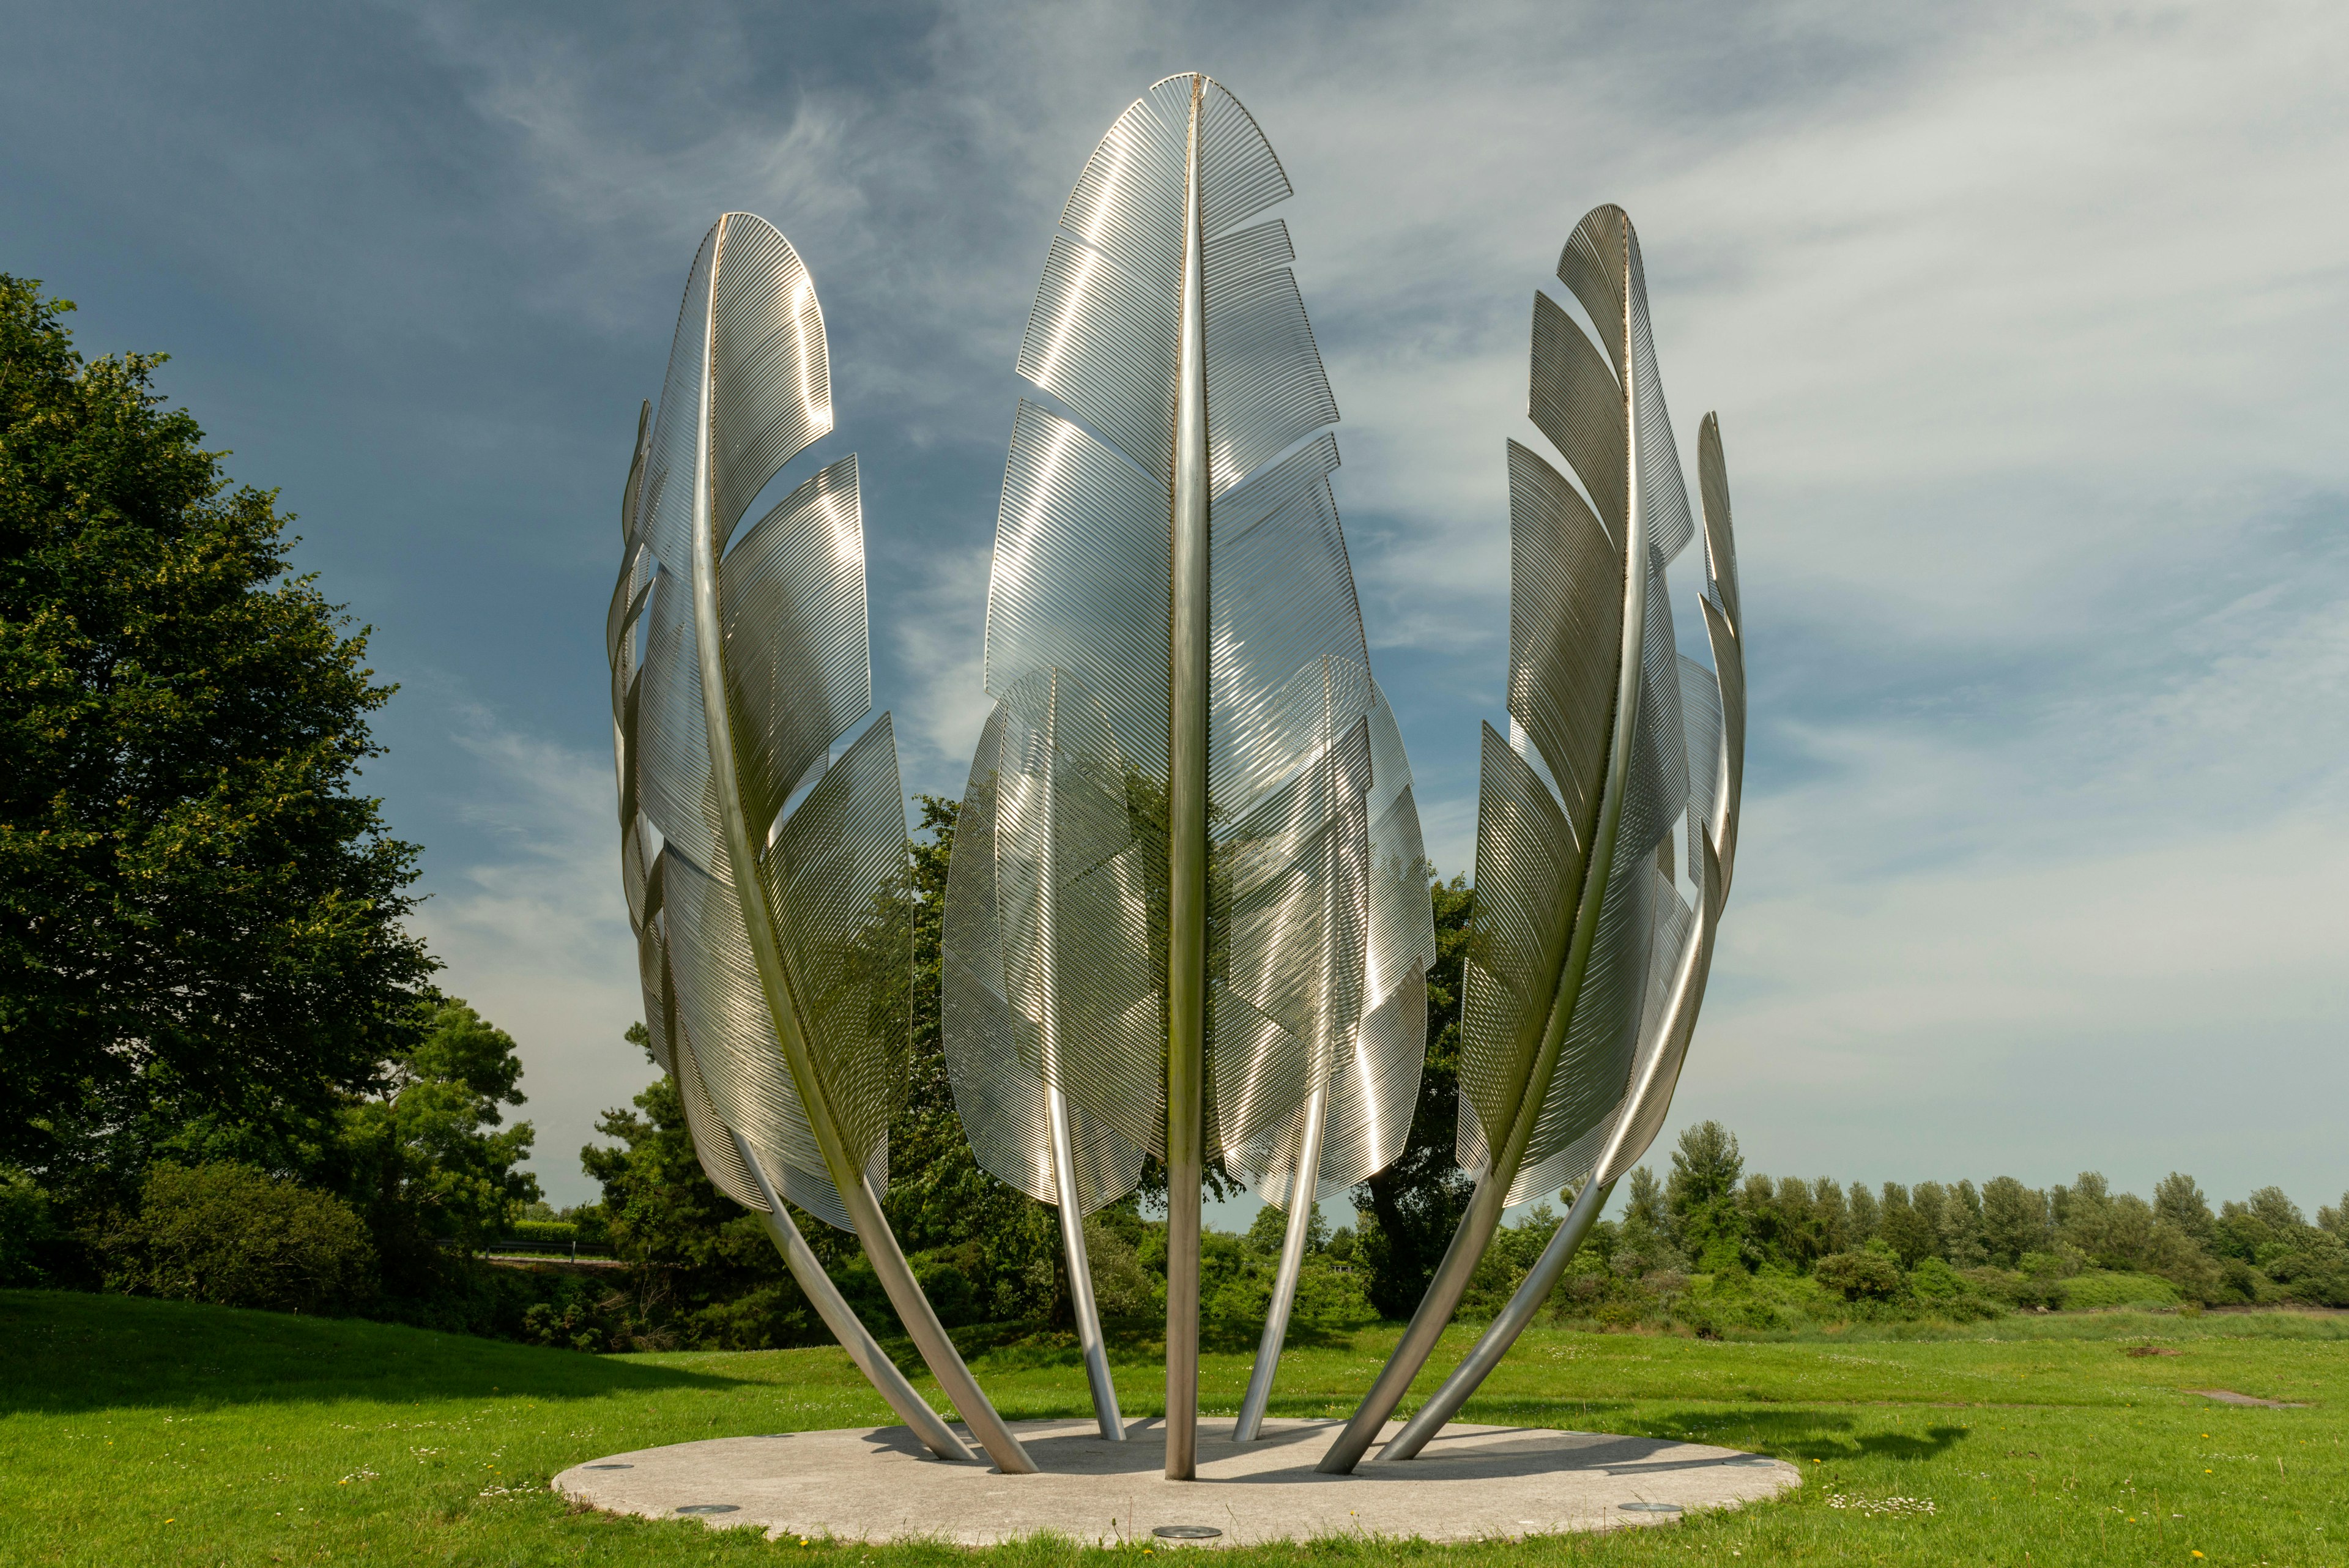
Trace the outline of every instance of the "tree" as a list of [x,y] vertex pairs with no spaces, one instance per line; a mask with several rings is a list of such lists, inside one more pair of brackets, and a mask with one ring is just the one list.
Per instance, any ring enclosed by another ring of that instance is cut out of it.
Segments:
[[1982,1200],[1971,1179],[1961,1179],[1951,1191],[1943,1210],[1941,1255],[1959,1267],[1980,1266],[1988,1261],[1982,1237]]
[[1430,875],[1438,957],[1427,978],[1428,1046],[1413,1118],[1402,1154],[1392,1164],[1353,1189],[1371,1301],[1388,1318],[1406,1317],[1416,1308],[1474,1191],[1474,1180],[1455,1161],[1461,1005],[1466,952],[1473,935],[1475,893],[1464,876],[1444,882]]
[[[2305,1228],[2308,1223],[2299,1208],[2280,1187],[2271,1185],[2255,1190],[2240,1209],[2280,1234],[2288,1234]],[[2226,1210],[2234,1211],[2239,1206],[2230,1203],[2224,1206]]]
[[1855,1181],[1849,1185],[1847,1202],[1848,1218],[1846,1242],[1847,1247],[1856,1250],[1878,1235],[1880,1217],[1877,1199],[1864,1182]]
[[[618,1147],[583,1147],[582,1166],[604,1188],[603,1208],[614,1253],[629,1265],[628,1338],[644,1349],[682,1342],[721,1348],[762,1348],[820,1342],[825,1331],[766,1236],[760,1220],[718,1191],[699,1165],[673,1082],[664,1075],[634,1097],[635,1110],[606,1109],[596,1129]],[[840,1232],[801,1215],[801,1229],[829,1266],[841,1260]],[[625,1035],[651,1059],[648,1032],[637,1023]]]
[[518,1168],[533,1146],[534,1131],[529,1122],[501,1129],[503,1107],[526,1101],[517,1086],[523,1068],[514,1041],[459,998],[440,998],[425,1005],[420,1040],[385,1063],[383,1093],[344,1110],[337,1159],[347,1194],[367,1218],[392,1290],[419,1289],[437,1272],[439,1242],[477,1251],[504,1232],[522,1208],[540,1196],[536,1178]]
[[1619,1268],[1633,1273],[1685,1263],[1675,1234],[1673,1218],[1666,1198],[1664,1186],[1644,1164],[1631,1171],[1629,1180],[1629,1195],[1615,1249]]
[[1808,1217],[1808,1189],[1804,1184],[1795,1181],[1792,1194],[1782,1193],[1779,1183],[1765,1175],[1755,1173],[1747,1177],[1736,1195],[1744,1232],[1757,1258],[1786,1262],[1797,1254],[1799,1237]]
[[2157,1215],[2199,1242],[2207,1242],[2217,1221],[2203,1193],[2192,1177],[2173,1170],[2156,1185],[2154,1205]]
[[1853,1224],[1851,1209],[1838,1182],[1822,1176],[1812,1182],[1810,1199],[1811,1213],[1816,1229],[1815,1245],[1819,1255],[1846,1250],[1864,1240]]
[[1744,1216],[1736,1200],[1736,1190],[1743,1175],[1743,1159],[1734,1135],[1716,1120],[1707,1120],[1684,1129],[1671,1156],[1671,1173],[1666,1188],[1666,1199],[1681,1247],[1705,1271],[1716,1272],[1739,1266],[1745,1231]]
[[1902,1267],[1912,1269],[1926,1257],[1937,1255],[1938,1231],[1931,1220],[1914,1206],[1909,1192],[1900,1183],[1883,1183],[1877,1235],[1900,1261]]
[[1990,1180],[1982,1189],[1982,1239],[1990,1262],[2006,1270],[2016,1268],[2023,1254],[2046,1251],[2052,1241],[2046,1195],[2003,1175]]
[[1944,1240],[1951,1226],[1950,1210],[1952,1201],[1948,1189],[1939,1182],[1930,1180],[1918,1183],[1910,1189],[1910,1203],[1925,1231],[1923,1256],[1947,1257]]
[[418,851],[387,833],[378,802],[352,792],[361,762],[378,753],[365,721],[391,693],[365,665],[366,637],[288,565],[292,545],[273,493],[231,484],[186,410],[163,410],[151,385],[159,354],[83,360],[62,320],[71,305],[0,275],[0,1155],[56,1179],[104,1158],[107,1141],[129,1139],[113,1164],[130,1173],[145,1165],[139,1132],[202,1114],[281,1123],[317,1117],[411,1043],[432,960],[403,926]]
[[1671,1174],[1667,1184],[1667,1200],[1676,1217],[1683,1217],[1731,1195],[1743,1177],[1743,1158],[1734,1135],[1716,1120],[1706,1120],[1683,1130],[1671,1157]]

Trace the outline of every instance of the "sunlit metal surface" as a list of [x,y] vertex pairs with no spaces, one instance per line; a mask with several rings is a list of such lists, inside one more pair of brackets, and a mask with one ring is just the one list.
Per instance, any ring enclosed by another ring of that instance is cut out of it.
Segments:
[[[1614,1181],[1644,1153],[1662,1124],[1696,1019],[1729,876],[1742,775],[1744,669],[1726,481],[1715,421],[1708,415],[1699,441],[1708,573],[1702,607],[1715,661],[1710,671],[1677,654],[1664,571],[1696,532],[1655,362],[1638,238],[1619,208],[1599,207],[1576,226],[1557,274],[1599,331],[1596,342],[1560,304],[1536,296],[1527,413],[1574,476],[1518,441],[1507,448],[1512,526],[1510,736],[1485,730],[1477,849],[1477,932],[1466,963],[1458,1157],[1479,1179],[1468,1210],[1402,1340],[1319,1468],[1342,1474],[1355,1467],[1426,1359],[1508,1203],[1569,1185],[1582,1195],[1523,1291],[1388,1454],[1407,1459],[1465,1399],[1545,1298]],[[1695,903],[1679,890],[1683,864]]]
[[[1017,367],[1058,408],[1023,401],[1014,422],[989,590],[985,680],[998,704],[978,747],[957,831],[945,914],[945,1029],[957,1103],[983,1167],[1028,1193],[1081,1212],[1129,1192],[1149,1154],[1171,1170],[1167,1473],[1187,1476],[1195,1427],[1198,1168],[1216,1156],[1302,1220],[1311,1198],[1369,1175],[1399,1150],[1417,1095],[1433,939],[1416,810],[1393,718],[1371,684],[1354,587],[1330,487],[1337,412],[1294,279],[1287,227],[1257,215],[1290,192],[1278,161],[1247,112],[1214,81],[1186,74],[1162,80],[1116,120],[1086,163],[1050,244]],[[1327,1126],[1320,1159],[1299,1162],[1307,1108],[1319,1096]],[[1075,1270],[1082,1230],[1064,1224]]]
[[943,1459],[969,1460],[974,1457],[932,1409],[882,1350],[823,1269],[763,1170],[763,1163],[739,1133],[731,1136],[737,1158],[762,1198],[761,1221],[794,1278],[854,1363],[923,1444]]
[[638,932],[647,1022],[656,1057],[675,1076],[697,1152],[713,1183],[769,1220],[770,1231],[811,1297],[885,1393],[941,1456],[967,1457],[941,1423],[903,1402],[912,1397],[821,1275],[777,1195],[855,1234],[908,1333],[990,1457],[1007,1472],[1035,1468],[974,1383],[910,1272],[878,1205],[887,1177],[887,1126],[906,1088],[910,960],[902,794],[888,716],[854,733],[872,707],[863,534],[855,460],[835,462],[794,489],[737,539],[737,524],[783,466],[833,427],[827,348],[812,280],[787,240],[761,219],[730,213],[709,234],[691,267],[657,418],[641,421],[624,511],[623,568],[607,613],[623,836],[623,883]]

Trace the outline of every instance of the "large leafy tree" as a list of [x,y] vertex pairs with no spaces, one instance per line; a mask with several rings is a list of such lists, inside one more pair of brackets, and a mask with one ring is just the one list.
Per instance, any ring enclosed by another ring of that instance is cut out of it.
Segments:
[[310,1124],[347,1096],[367,1091],[416,1041],[432,960],[402,925],[418,851],[387,833],[378,803],[353,789],[362,760],[377,754],[366,720],[391,693],[365,665],[366,637],[288,565],[292,543],[273,493],[231,483],[191,414],[163,408],[151,382],[160,354],[84,359],[62,320],[70,305],[0,274],[0,1158],[63,1177],[112,1142],[123,1170],[143,1164],[142,1131],[197,1114],[246,1123]]
[[345,1107],[318,1184],[338,1186],[367,1219],[385,1259],[387,1286],[415,1293],[439,1273],[441,1243],[478,1250],[502,1234],[523,1206],[540,1196],[536,1178],[519,1168],[532,1148],[535,1131],[528,1121],[504,1127],[502,1107],[525,1103],[518,1085],[523,1068],[514,1041],[459,998],[441,998],[427,1004],[424,1033],[416,1044],[386,1062],[382,1094]]

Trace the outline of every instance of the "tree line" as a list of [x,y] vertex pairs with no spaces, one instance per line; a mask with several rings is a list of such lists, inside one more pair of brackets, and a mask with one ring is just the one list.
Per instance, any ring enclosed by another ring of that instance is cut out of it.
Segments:
[[[828,1337],[755,1220],[707,1182],[665,1080],[604,1115],[581,1159],[601,1199],[557,1216],[523,1166],[533,1147],[514,1041],[431,980],[439,963],[407,928],[419,856],[357,787],[361,764],[380,753],[367,722],[394,691],[366,666],[367,634],[289,565],[293,541],[274,493],[233,483],[187,411],[164,409],[152,386],[160,355],[83,358],[64,323],[71,305],[0,275],[0,1283],[111,1289],[315,1312],[350,1312],[589,1349],[815,1344]],[[2213,1210],[2190,1178],[2172,1174],[2146,1200],[2094,1175],[2043,1190],[2009,1179],[1868,1185],[1745,1174],[1733,1136],[1710,1122],[1683,1135],[1665,1177],[1634,1171],[1618,1220],[1598,1225],[1548,1308],[1571,1322],[1763,1330],[1866,1315],[1964,1315],[2120,1302],[2349,1304],[2348,1198],[2311,1223],[2273,1187]],[[937,1017],[940,918],[957,807],[925,796],[905,876],[915,948],[908,1093],[892,1126],[888,1215],[943,1318],[964,1334],[1019,1338],[1069,1331],[1067,1270],[1050,1212],[978,1169],[954,1110]],[[1439,957],[1429,979],[1425,1069],[1402,1158],[1353,1192],[1353,1224],[1314,1231],[1291,1334],[1329,1339],[1412,1311],[1448,1241],[1473,1185],[1453,1158],[1463,972],[1475,911],[1472,887],[1429,877]],[[1095,1290],[1113,1333],[1147,1339],[1164,1319],[1164,1171],[1154,1167],[1138,1193],[1088,1220]],[[1245,1234],[1209,1234],[1202,1250],[1206,1340],[1246,1349],[1261,1325],[1284,1217],[1268,1209]],[[615,1268],[492,1267],[481,1254],[533,1217],[610,1246]],[[1470,1290],[1469,1316],[1505,1302],[1557,1223],[1546,1205],[1498,1235]],[[886,1334],[895,1323],[854,1238],[811,1219],[802,1227],[847,1295]],[[1238,1189],[1211,1169],[1213,1196]]]

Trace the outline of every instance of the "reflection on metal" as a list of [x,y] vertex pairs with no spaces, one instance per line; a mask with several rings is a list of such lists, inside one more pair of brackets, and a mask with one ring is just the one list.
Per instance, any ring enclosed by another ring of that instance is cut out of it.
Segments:
[[756,1185],[766,1206],[761,1217],[770,1237],[784,1258],[792,1276],[856,1365],[919,1439],[942,1459],[968,1460],[974,1458],[881,1350],[824,1271],[763,1170],[763,1162],[740,1134],[732,1134],[735,1151]]
[[1308,1100],[1280,1257],[1257,1356],[1235,1426],[1234,1440],[1245,1442],[1256,1440],[1267,1408],[1309,1239],[1315,1207],[1309,1195],[1318,1181],[1328,1102],[1326,1088],[1317,1087]]
[[[1132,1191],[1151,1155],[1170,1175],[1166,1474],[1187,1479],[1195,1468],[1199,1191],[1212,1160],[1302,1215],[1317,1196],[1369,1176],[1399,1153],[1417,1095],[1433,935],[1416,814],[1393,719],[1371,681],[1350,566],[1329,484],[1337,413],[1297,290],[1285,225],[1250,221],[1290,189],[1247,111],[1213,80],[1188,74],[1162,80],[1116,120],[1087,162],[1050,244],[1018,368],[1056,407],[1022,401],[1013,426],[989,591],[986,687],[998,702],[980,740],[957,829],[944,919],[944,1037],[958,1111],[984,1168],[1061,1210],[1072,1278],[1083,1273],[1081,1214]],[[1315,1102],[1324,1128],[1318,1160],[1301,1150]],[[1112,1419],[1104,1367],[1095,1381],[1097,1417]],[[1079,1291],[1081,1336],[1097,1335]]]
[[1065,1098],[1057,1089],[1048,1089],[1056,1210],[1061,1229],[1074,1315],[1077,1321],[1081,1352],[1100,1436],[1108,1440],[1124,1442],[1126,1435],[1117,1400],[1091,1275],[1089,1252],[1085,1242],[1082,1207],[1077,1197],[1070,1126]]
[[1164,1474],[1171,1480],[1193,1480],[1195,1473],[1201,1186],[1204,1176],[1207,962],[1209,558],[1203,241],[1200,218],[1199,121],[1202,78],[1192,78],[1187,118],[1173,450],[1168,794],[1167,1131],[1164,1154],[1168,1175],[1168,1247]]
[[[1372,779],[1363,805],[1369,849],[1358,1022],[1350,1033],[1333,1005],[1321,1011],[1326,1033],[1314,1091],[1295,1121],[1268,1141],[1246,1147],[1231,1163],[1248,1172],[1266,1201],[1288,1210],[1282,1251],[1257,1355],[1235,1429],[1236,1440],[1255,1440],[1267,1408],[1304,1260],[1314,1202],[1345,1190],[1386,1167],[1400,1153],[1416,1103],[1426,1035],[1425,977],[1436,956],[1425,858],[1402,738],[1384,696],[1373,685],[1366,721]],[[1323,947],[1325,996],[1340,991],[1342,946],[1333,942]],[[1332,867],[1323,883],[1329,929],[1342,929],[1335,891],[1344,881]],[[1334,683],[1324,675],[1325,727],[1332,727],[1328,694]]]
[[[1702,606],[1714,659],[1710,670],[1677,654],[1664,570],[1696,533],[1655,362],[1639,243],[1626,214],[1609,205],[1585,215],[1561,254],[1557,275],[1598,330],[1599,344],[1547,295],[1535,297],[1529,414],[1580,483],[1578,488],[1534,449],[1512,441],[1508,450],[1513,545],[1508,738],[1485,729],[1477,846],[1477,939],[1466,964],[1458,1157],[1479,1179],[1468,1210],[1398,1346],[1319,1469],[1350,1472],[1423,1366],[1508,1204],[1566,1185],[1583,1194],[1517,1299],[1389,1453],[1406,1459],[1466,1399],[1544,1299],[1614,1182],[1646,1149],[1661,1126],[1695,1023],[1733,857],[1744,743],[1744,670],[1727,488],[1716,422],[1708,415],[1699,442],[1708,579]],[[1671,833],[1683,821],[1692,903],[1680,892]]]
[[[887,1126],[905,1090],[911,934],[905,902],[904,815],[894,743],[886,714],[833,755],[872,707],[862,523],[853,457],[814,473],[736,540],[736,525],[778,471],[833,427],[824,330],[812,280],[789,241],[758,217],[730,213],[709,233],[691,269],[657,419],[644,416],[623,506],[624,560],[605,628],[613,674],[625,883],[638,939],[652,1050],[676,1081],[698,1157],[714,1184],[771,1220],[771,1232],[799,1273],[784,1198],[856,1234],[911,1338],[989,1456],[1008,1473],[1035,1467],[974,1383],[914,1279],[878,1206],[887,1170]],[[877,1356],[859,1362],[933,1449],[959,1455],[957,1444]],[[825,1314],[854,1355],[854,1317]]]

